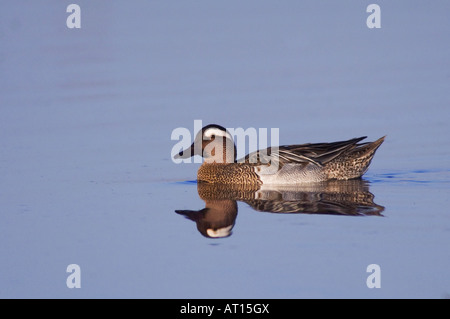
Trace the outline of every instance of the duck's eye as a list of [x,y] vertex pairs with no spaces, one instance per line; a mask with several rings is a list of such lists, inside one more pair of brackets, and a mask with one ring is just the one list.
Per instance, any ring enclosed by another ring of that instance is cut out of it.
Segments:
[[215,138],[215,134],[212,134],[211,137],[211,139]]

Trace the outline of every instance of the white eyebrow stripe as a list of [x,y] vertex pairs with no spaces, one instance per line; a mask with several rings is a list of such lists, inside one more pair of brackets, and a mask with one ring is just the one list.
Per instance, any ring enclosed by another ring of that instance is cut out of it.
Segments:
[[211,139],[212,135],[229,138],[230,139],[232,139],[231,135],[226,131],[221,130],[217,128],[209,128],[204,132],[204,136]]
[[229,236],[233,225],[231,225],[215,230],[211,229],[207,229],[207,233],[209,237],[216,238],[225,237]]

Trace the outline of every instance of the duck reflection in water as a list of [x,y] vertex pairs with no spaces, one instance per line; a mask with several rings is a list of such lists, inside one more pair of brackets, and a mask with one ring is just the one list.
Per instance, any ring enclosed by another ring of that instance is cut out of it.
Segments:
[[298,186],[264,187],[240,185],[216,184],[201,182],[197,183],[198,194],[205,203],[205,208],[198,210],[176,210],[175,212],[195,222],[200,233],[206,237],[213,238],[221,238],[230,236],[237,217],[238,208],[237,201],[242,201],[257,211],[273,213],[314,214],[322,214],[356,216],[373,215],[380,216],[385,207],[373,203],[374,195],[369,192],[369,182],[362,179],[339,181],[335,180]]

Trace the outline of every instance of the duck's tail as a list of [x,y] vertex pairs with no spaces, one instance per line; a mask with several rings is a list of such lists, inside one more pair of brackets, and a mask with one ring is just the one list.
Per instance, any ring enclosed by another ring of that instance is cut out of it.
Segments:
[[384,136],[373,142],[364,143],[357,145],[357,147],[351,151],[360,155],[360,156],[364,156],[365,154],[370,155],[368,154],[372,155],[370,157],[372,158],[375,152],[384,141],[386,137],[387,136]]
[[327,167],[328,174],[330,179],[335,179],[346,180],[361,177],[368,169],[372,159],[374,156],[376,151],[383,142],[386,136],[384,136],[375,141],[359,144],[358,144],[346,154],[337,158],[328,164]]

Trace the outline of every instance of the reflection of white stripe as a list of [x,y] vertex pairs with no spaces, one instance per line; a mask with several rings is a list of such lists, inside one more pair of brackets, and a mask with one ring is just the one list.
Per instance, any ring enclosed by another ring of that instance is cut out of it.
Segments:
[[222,129],[214,128],[209,128],[204,132],[204,136],[208,138],[210,138],[214,135],[217,136],[224,137],[228,138],[232,140],[232,138],[230,134],[226,131],[220,130]]
[[214,238],[225,237],[230,235],[230,232],[233,226],[234,225],[231,225],[226,227],[220,228],[216,230],[211,229],[207,229],[206,231],[208,235],[209,236]]

